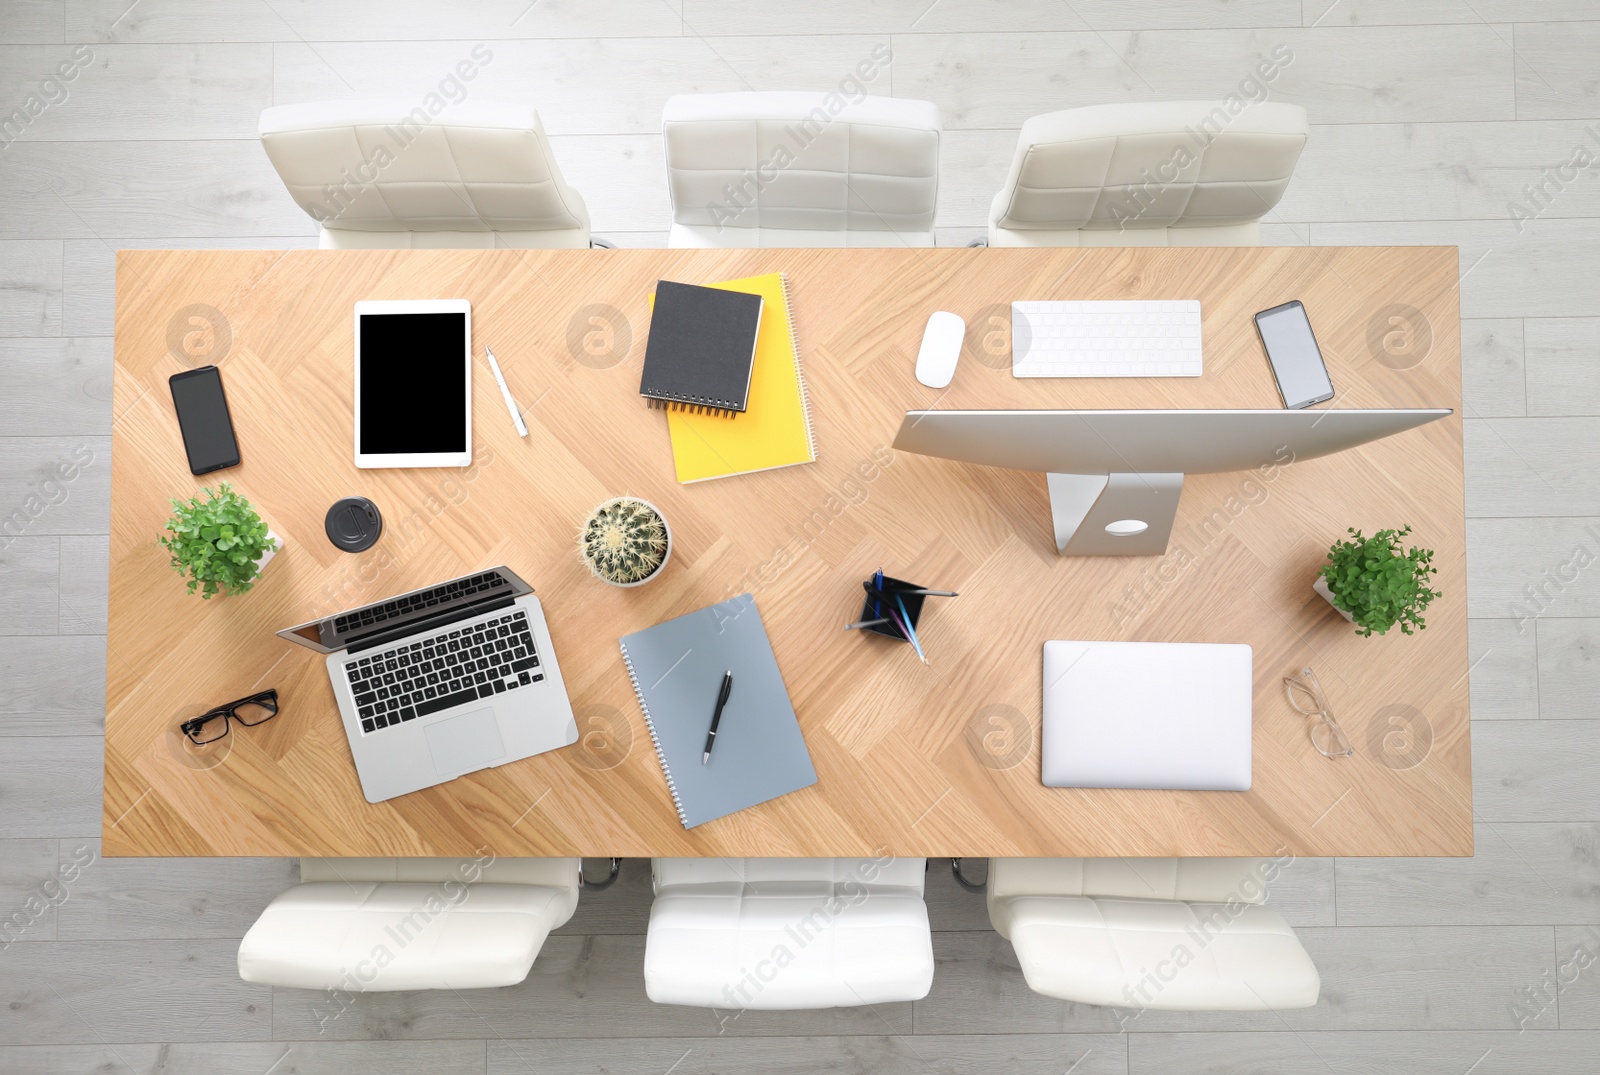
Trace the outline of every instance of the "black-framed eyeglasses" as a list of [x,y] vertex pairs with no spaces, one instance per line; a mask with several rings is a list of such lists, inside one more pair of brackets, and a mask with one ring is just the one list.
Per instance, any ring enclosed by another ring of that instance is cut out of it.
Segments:
[[179,728],[194,744],[203,745],[217,741],[227,735],[234,719],[245,726],[254,726],[265,722],[277,714],[279,707],[277,689],[270,689],[254,695],[233,701],[183,722]]

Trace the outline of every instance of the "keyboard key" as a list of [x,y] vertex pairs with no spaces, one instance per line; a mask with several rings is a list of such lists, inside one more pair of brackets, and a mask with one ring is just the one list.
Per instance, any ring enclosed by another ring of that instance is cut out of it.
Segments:
[[369,707],[377,700],[377,696],[376,692],[366,692],[355,695],[355,701],[358,707]]
[[521,685],[528,685],[531,681],[530,674],[526,671],[521,671],[517,673],[519,681]]
[[414,708],[406,707],[399,711],[399,719],[403,721],[408,721],[416,718],[418,714]]
[[362,719],[362,727],[364,732],[370,732],[375,730],[377,726],[374,719],[370,718]]
[[510,666],[511,670],[515,672],[521,672],[538,666],[539,662],[537,656],[530,656],[519,660],[512,662]]

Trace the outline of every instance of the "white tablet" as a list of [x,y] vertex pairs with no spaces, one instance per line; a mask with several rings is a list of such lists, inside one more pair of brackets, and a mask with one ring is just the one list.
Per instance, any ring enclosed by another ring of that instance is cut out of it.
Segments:
[[361,301],[355,307],[355,464],[362,468],[411,467],[464,467],[471,463],[471,314],[468,300],[422,300],[414,301]]

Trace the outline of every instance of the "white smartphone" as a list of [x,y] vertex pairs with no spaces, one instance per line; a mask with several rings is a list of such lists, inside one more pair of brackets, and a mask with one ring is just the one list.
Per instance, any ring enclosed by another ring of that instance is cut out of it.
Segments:
[[1255,314],[1254,322],[1266,353],[1284,406],[1289,409],[1302,409],[1332,398],[1334,390],[1303,305],[1297,299]]

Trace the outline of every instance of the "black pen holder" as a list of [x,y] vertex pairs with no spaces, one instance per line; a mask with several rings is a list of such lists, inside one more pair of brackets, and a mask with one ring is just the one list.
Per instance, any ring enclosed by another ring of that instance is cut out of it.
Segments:
[[[897,602],[891,588],[921,589],[919,585],[884,576],[884,591],[881,599],[876,593],[868,592],[859,620],[886,618],[889,622],[860,629],[905,642],[909,641],[889,614],[890,609],[897,616],[903,616],[913,631],[917,629],[922,608],[926,597],[921,594],[901,594]],[[905,612],[901,613],[900,602],[904,604]],[[875,581],[868,579],[869,586]]]

